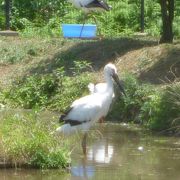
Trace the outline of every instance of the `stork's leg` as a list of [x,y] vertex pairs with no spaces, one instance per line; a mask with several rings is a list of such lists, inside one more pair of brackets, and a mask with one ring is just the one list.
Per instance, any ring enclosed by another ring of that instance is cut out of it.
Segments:
[[83,22],[83,26],[82,26],[79,38],[83,37],[82,36],[82,34],[84,27],[85,22],[87,18],[87,15],[84,15]]
[[85,156],[87,152],[86,145],[87,137],[87,133],[85,133],[82,140],[82,145],[83,153]]
[[96,22],[96,17],[94,16],[91,17],[94,19],[95,23],[97,26],[97,31],[100,37],[101,40],[103,37],[99,28],[98,27],[97,20]]
[[82,36],[82,34],[84,27],[85,22],[83,22],[83,26],[82,26],[79,38],[83,37]]
[[100,124],[104,123],[105,118],[104,117],[103,115],[99,120],[99,123],[102,123]]

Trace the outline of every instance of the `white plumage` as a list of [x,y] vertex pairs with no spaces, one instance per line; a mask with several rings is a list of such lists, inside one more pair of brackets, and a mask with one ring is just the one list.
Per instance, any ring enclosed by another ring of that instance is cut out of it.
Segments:
[[[90,94],[97,93],[104,93],[106,91],[107,87],[108,84],[106,83],[100,83],[96,84],[90,83],[89,82],[88,87]],[[114,92],[112,95],[112,98],[116,97],[115,96]]]
[[[116,81],[119,86],[121,91],[125,93],[122,87],[121,87],[119,79],[117,75],[117,71],[115,66],[110,63],[105,66],[104,70],[104,74],[106,82],[106,87],[103,92],[96,92],[92,94],[88,95],[76,100],[71,104],[70,108],[65,114],[60,117],[60,122],[64,122],[65,124],[56,129],[57,132],[61,132],[65,134],[69,134],[74,132],[80,130],[86,133],[93,124],[106,114],[108,113],[109,108],[112,101],[114,90],[113,83],[113,79]],[[85,135],[84,141],[86,141],[86,137]]]
[[[100,93],[102,94],[107,91],[108,85],[107,81],[106,83],[96,83],[98,84],[89,83],[88,87],[90,94],[96,93]],[[112,104],[114,97],[115,99],[114,88],[113,90],[112,97],[110,101],[109,102],[108,108],[107,105],[105,109],[104,107],[104,111],[102,112],[104,112],[100,120],[100,122],[103,122],[105,117],[106,117],[109,111],[110,105]],[[116,74],[117,74],[117,70],[115,66],[113,67],[114,69]],[[112,87],[113,89],[113,86]]]
[[97,84],[89,83],[88,88],[91,94],[99,92],[97,93],[104,93],[106,91],[107,87],[107,83],[99,83]]
[[[72,110],[65,116],[63,120],[64,120],[66,124],[62,126],[58,129],[59,132],[63,132],[64,134],[68,134],[73,133],[78,130],[80,130],[84,132],[87,132],[91,126],[101,118],[105,112],[103,111],[108,111],[105,109],[108,109],[110,104],[109,102],[111,101],[111,95],[107,93],[103,94],[95,93],[94,94],[83,97],[73,102],[71,106]],[[74,121],[74,125],[72,121],[72,123],[68,123],[68,120]],[[67,120],[67,124],[66,122]]]
[[[98,93],[103,94],[105,93],[108,85],[107,83],[99,83],[95,85],[96,84],[90,83],[88,86],[88,87],[90,94]],[[112,103],[114,96],[115,98],[114,92],[112,93],[112,97],[113,98],[109,99],[108,104],[105,104],[107,105],[103,108],[103,112],[102,115],[99,120],[100,123],[104,122],[104,119],[107,115],[109,111],[110,107],[110,106]]]
[[111,9],[111,5],[110,7],[104,0],[67,0],[70,2],[77,8],[81,9],[86,12],[88,12],[100,10],[107,10],[107,11]]

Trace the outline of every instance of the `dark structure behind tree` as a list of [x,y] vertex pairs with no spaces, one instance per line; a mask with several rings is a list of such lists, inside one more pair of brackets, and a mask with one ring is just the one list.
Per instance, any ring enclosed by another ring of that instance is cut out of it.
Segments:
[[144,0],[141,0],[141,33],[145,32],[144,31]]
[[10,25],[11,17],[11,12],[12,4],[12,0],[5,0],[5,12],[6,26],[6,30],[10,30],[11,24]]
[[160,43],[172,43],[173,41],[173,27],[174,11],[174,0],[160,0],[161,9],[162,17],[162,34],[161,36]]

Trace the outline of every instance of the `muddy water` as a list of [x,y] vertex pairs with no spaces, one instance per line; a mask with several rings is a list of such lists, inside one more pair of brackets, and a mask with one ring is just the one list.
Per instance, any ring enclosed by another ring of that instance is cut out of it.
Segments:
[[99,180],[160,180],[180,180],[180,138],[156,136],[149,135],[135,128],[132,128],[127,125],[110,124],[106,124],[100,128],[101,135],[97,135],[97,137],[89,138],[88,143],[87,156],[83,157],[81,148],[76,148],[72,154],[72,165],[70,173],[63,173],[58,170],[49,170],[45,171],[37,170],[27,170],[20,169],[14,170],[10,169],[4,170],[0,170],[0,180],[25,179],[36,180],[43,179],[52,180],[56,179],[63,180],[84,180],[88,179]]

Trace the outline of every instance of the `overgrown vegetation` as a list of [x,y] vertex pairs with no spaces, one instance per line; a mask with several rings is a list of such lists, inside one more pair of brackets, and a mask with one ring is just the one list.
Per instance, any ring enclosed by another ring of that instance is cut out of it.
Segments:
[[[170,86],[164,87],[156,87],[152,85],[148,84],[140,83],[134,75],[125,74],[124,76],[125,88],[127,93],[127,97],[118,97],[118,98],[113,106],[112,112],[109,115],[108,119],[128,122],[132,122],[144,125],[145,126],[152,130],[161,131],[179,132],[180,122],[180,83],[175,83]],[[32,76],[27,78],[23,81],[16,84],[11,87],[10,91],[3,94],[5,102],[11,102],[10,104],[16,106],[20,106],[24,108],[37,108],[41,107],[47,108],[51,110],[65,111],[68,106],[77,98],[87,94],[87,85],[91,81],[93,77],[90,78],[91,73],[83,73],[74,77],[69,77],[64,75],[64,71],[61,69],[56,71],[57,75]],[[77,72],[79,73],[79,69]]]
[[52,74],[38,75],[33,75],[16,81],[12,87],[4,93],[4,103],[6,100],[10,101],[10,104],[16,106],[20,106],[23,108],[29,109],[39,107],[43,107],[48,108],[52,110],[58,110],[62,112],[77,98],[83,95],[83,93],[87,90],[87,86],[90,81],[90,74],[86,73],[82,73],[85,69],[89,68],[90,64],[85,61],[81,62],[76,60],[72,68],[72,72],[74,77],[70,77],[66,75],[63,67],[54,70]]
[[[71,4],[64,0],[55,0],[43,1],[45,0],[35,1],[33,0],[25,2],[21,0],[13,0],[12,24],[12,28],[21,31],[26,36],[32,36],[37,35],[44,36],[51,35],[49,36],[59,35],[60,31],[60,24],[65,23],[82,23],[84,17],[81,12],[74,8]],[[113,6],[113,11],[102,13],[96,15],[98,20],[98,25],[104,35],[111,36],[117,36],[121,34],[130,34],[136,32],[140,30],[140,1],[138,0],[128,1],[130,0],[109,0],[108,3]],[[160,6],[157,0],[145,0],[145,31],[152,35],[158,36],[160,32],[162,24],[161,21],[161,13]],[[175,1],[174,35],[179,38],[180,32],[178,27],[180,15],[180,8],[179,1]],[[4,5],[4,1],[0,0],[0,28],[4,29],[4,16],[3,11]],[[94,23],[93,17],[86,21],[88,22]]]
[[140,124],[146,123],[147,117],[146,119],[142,118],[139,117],[142,116],[141,111],[141,109],[145,103],[150,101],[152,93],[153,94],[155,94],[155,87],[152,85],[144,84],[140,84],[136,77],[134,75],[130,74],[126,74],[124,77],[125,88],[127,93],[127,97],[120,97],[120,99],[115,102],[115,107],[113,108],[112,117],[110,118],[118,119],[119,115],[120,116],[122,121],[132,122],[130,121],[132,121],[136,123],[142,123]]
[[159,97],[158,96],[153,99],[150,101],[151,105],[151,109],[149,108],[150,109],[147,108],[145,112],[148,112],[152,114],[149,118],[148,122],[148,126],[152,129],[160,131],[161,130],[175,132],[180,132],[180,84],[179,82],[168,86],[163,91]]
[[169,132],[174,133],[178,133],[180,130],[180,86],[179,82],[174,83],[165,87],[156,87],[149,84],[144,84],[139,83],[135,77],[131,75],[126,75],[124,81],[125,79],[125,88],[127,92],[127,98],[121,96],[121,99],[117,100],[111,113],[109,118],[117,120],[120,116],[121,121],[139,123],[143,125],[152,130],[163,132],[165,133]]
[[64,168],[68,166],[70,162],[70,151],[68,147],[67,141],[66,141],[61,137],[57,137],[51,133],[55,130],[56,124],[51,121],[42,121],[40,117],[39,118],[37,113],[27,113],[26,115],[22,115],[17,113],[18,114],[7,116],[1,120],[0,126],[1,156],[3,156],[5,161],[6,162],[10,163],[16,167],[22,167],[27,166],[39,168]]

